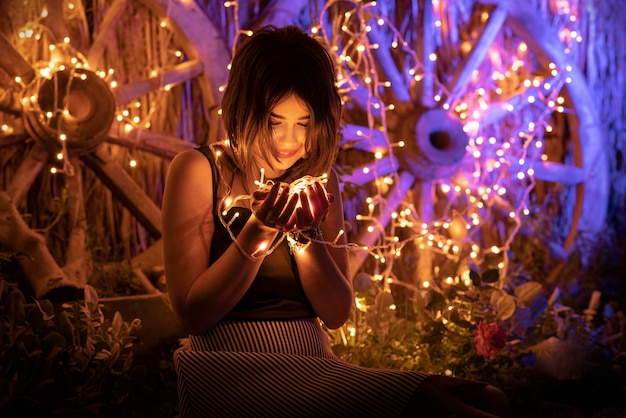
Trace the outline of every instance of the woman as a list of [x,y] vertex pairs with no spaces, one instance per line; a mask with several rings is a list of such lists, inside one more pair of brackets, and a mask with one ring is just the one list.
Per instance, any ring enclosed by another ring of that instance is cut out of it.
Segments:
[[369,369],[341,362],[334,356],[320,322],[334,330],[347,320],[353,301],[343,224],[343,214],[337,175],[331,168],[337,152],[341,102],[336,90],[333,62],[323,47],[298,27],[263,27],[242,44],[235,55],[222,104],[222,112],[228,141],[183,152],[173,160],[168,173],[163,202],[163,236],[167,285],[174,312],[190,336],[190,345],[176,354],[181,416],[277,416],[417,415],[442,416],[448,413],[489,416],[486,409],[504,415],[506,408],[502,393],[484,384],[415,372]]

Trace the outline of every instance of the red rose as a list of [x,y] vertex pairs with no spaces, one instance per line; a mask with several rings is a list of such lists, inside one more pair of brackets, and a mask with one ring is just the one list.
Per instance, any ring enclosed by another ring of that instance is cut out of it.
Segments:
[[502,328],[495,322],[489,324],[485,324],[481,322],[478,326],[477,330],[474,331],[474,341],[476,348],[478,354],[485,357],[495,357],[504,347],[506,343],[506,334]]

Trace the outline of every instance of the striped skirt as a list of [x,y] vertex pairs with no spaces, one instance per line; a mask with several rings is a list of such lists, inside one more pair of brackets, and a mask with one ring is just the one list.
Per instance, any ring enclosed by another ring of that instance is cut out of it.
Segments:
[[174,357],[178,381],[180,417],[302,417],[401,416],[416,387],[430,375],[418,372],[367,368],[340,361],[331,351],[329,339],[316,319],[287,321],[223,321],[203,335],[189,337],[189,343],[176,351]]

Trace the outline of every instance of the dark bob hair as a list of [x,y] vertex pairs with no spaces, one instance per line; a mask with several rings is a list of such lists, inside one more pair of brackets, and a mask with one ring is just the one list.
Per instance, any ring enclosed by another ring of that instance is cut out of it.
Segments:
[[234,56],[222,104],[222,116],[236,163],[246,179],[255,178],[258,166],[252,155],[256,145],[268,163],[274,161],[269,153],[272,143],[272,132],[270,124],[270,114],[274,106],[291,94],[296,95],[309,109],[311,118],[306,138],[307,158],[301,159],[290,169],[288,178],[292,180],[307,175],[319,176],[329,171],[336,157],[339,145],[339,127],[341,115],[341,101],[336,88],[335,69],[331,57],[321,44],[297,26],[282,27],[266,26],[254,32],[252,36],[242,41]]

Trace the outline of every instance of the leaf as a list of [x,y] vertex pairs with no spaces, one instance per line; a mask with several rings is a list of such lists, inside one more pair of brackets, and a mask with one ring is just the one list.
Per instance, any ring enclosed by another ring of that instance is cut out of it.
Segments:
[[109,351],[105,350],[100,350],[99,352],[98,350],[94,356],[94,359],[99,360],[107,360],[111,357],[111,353]]
[[43,329],[48,322],[44,320],[44,314],[41,310],[37,305],[33,305],[26,311],[26,321],[32,329],[36,330]]
[[54,312],[54,308],[53,304],[49,300],[45,299],[38,302],[39,307],[44,315],[44,319],[48,320],[53,318],[55,314]]
[[85,302],[88,303],[92,303],[90,304],[97,305],[98,303],[98,295],[96,289],[89,285],[86,285],[84,289]]
[[375,302],[375,306],[376,312],[380,315],[388,309],[394,302],[393,296],[388,292],[383,291],[379,293],[376,297]]
[[112,325],[112,331],[114,336],[119,336],[122,330],[123,325],[123,321],[121,313],[118,311],[116,311],[113,318]]
[[142,321],[138,318],[134,318],[130,323],[128,327],[127,335],[136,335],[139,329],[140,330],[142,326]]
[[474,270],[470,270],[470,278],[474,286],[479,286],[481,283],[481,278],[479,273]]
[[52,331],[44,337],[41,340],[42,349],[47,353],[52,352],[55,347],[65,348],[67,345],[65,338],[59,333],[55,331]]
[[58,318],[59,326],[59,330],[69,344],[75,345],[74,329],[66,311],[62,311]]
[[136,337],[132,336],[129,336],[125,337],[121,337],[120,342],[120,343],[123,347],[124,348],[132,348],[133,344],[133,343],[136,339]]
[[499,279],[499,270],[497,269],[489,269],[484,272],[482,276],[482,281],[486,283],[494,283],[498,281]]
[[49,374],[52,369],[57,365],[57,359],[59,355],[63,350],[63,347],[58,346],[54,346],[48,355],[45,360],[44,366],[45,370],[45,374]]
[[99,341],[101,342],[96,342],[94,345],[94,351],[97,353],[103,351],[105,351],[110,354],[111,347],[109,343],[105,341]]
[[510,318],[514,314],[516,307],[516,303],[515,299],[510,295],[504,292],[501,297],[497,300],[496,307],[497,311],[496,320],[504,321]]
[[535,282],[527,282],[515,288],[514,292],[519,304],[523,306],[530,306],[532,302],[535,298],[541,291],[542,287],[539,283]]
[[559,299],[560,295],[560,291],[558,287],[556,287],[552,293],[548,301],[548,308],[552,307]]
[[497,303],[500,298],[507,293],[503,290],[499,289],[494,289],[491,293],[489,303],[495,307]]

